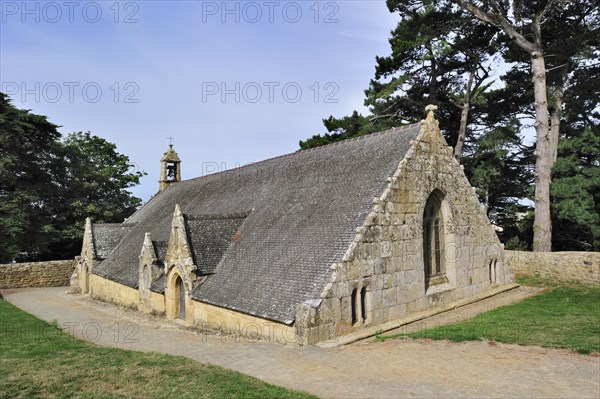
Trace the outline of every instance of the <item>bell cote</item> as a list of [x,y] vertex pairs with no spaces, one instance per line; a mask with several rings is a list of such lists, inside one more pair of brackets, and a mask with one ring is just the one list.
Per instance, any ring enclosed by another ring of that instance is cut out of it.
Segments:
[[164,154],[161,160],[161,168],[159,184],[159,191],[166,189],[170,184],[181,181],[181,171],[180,167],[181,161],[174,149],[171,143],[168,150]]

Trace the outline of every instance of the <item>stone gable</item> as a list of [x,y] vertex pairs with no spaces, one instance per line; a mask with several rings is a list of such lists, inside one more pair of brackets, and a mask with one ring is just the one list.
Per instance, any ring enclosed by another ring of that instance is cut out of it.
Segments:
[[[452,150],[446,143],[431,113],[423,123],[421,130],[395,172],[388,180],[388,185],[380,196],[374,198],[372,210],[362,226],[358,228],[354,239],[341,261],[332,265],[332,276],[322,293],[319,303],[312,308],[306,305],[300,308],[296,318],[306,324],[297,326],[299,337],[309,343],[324,341],[367,327],[384,323],[472,296],[513,281],[512,272],[504,260],[503,247],[498,238],[461,167],[454,158]],[[445,280],[436,284],[426,284],[424,269],[423,227],[424,209],[429,197],[434,191],[443,197],[441,208],[444,218],[445,235],[442,255],[445,263]]]

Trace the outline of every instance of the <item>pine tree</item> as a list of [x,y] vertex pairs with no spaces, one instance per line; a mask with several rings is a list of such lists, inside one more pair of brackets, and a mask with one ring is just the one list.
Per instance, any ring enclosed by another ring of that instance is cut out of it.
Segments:
[[529,57],[533,87],[536,139],[536,169],[534,239],[533,250],[545,252],[552,250],[552,230],[550,204],[551,169],[556,160],[563,102],[571,71],[576,67],[579,58],[584,57],[597,47],[600,34],[600,13],[597,2],[593,0],[572,1],[568,0],[547,0],[543,1],[525,0],[510,2],[503,0],[492,0],[484,2],[476,0],[451,0],[481,21],[491,26],[501,29],[510,40],[510,44],[519,49],[523,57]]

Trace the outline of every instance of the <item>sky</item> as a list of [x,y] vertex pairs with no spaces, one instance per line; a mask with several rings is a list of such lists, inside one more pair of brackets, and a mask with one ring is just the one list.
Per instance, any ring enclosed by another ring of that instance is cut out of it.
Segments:
[[48,117],[64,135],[77,131],[89,131],[116,144],[118,151],[129,156],[135,167],[148,173],[131,191],[144,201],[157,192],[161,156],[168,147],[169,136],[182,161],[182,178],[186,179],[240,166],[298,150],[300,140],[326,132],[321,120],[331,115],[341,117],[355,110],[367,113],[363,105],[364,93],[374,75],[375,57],[391,54],[388,39],[399,19],[387,10],[384,0],[301,1],[8,1],[0,0],[0,90],[10,97],[14,105]]

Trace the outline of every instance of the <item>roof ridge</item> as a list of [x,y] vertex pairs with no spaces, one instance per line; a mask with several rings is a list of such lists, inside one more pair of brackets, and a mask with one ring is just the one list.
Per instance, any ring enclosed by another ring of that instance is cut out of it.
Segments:
[[135,226],[138,222],[134,222],[130,223],[92,223],[93,226],[97,226],[116,227],[131,227]]
[[192,221],[201,220],[229,219],[245,218],[250,215],[251,211],[247,211],[245,212],[226,213],[218,214],[188,214],[184,213],[184,217],[188,220]]
[[416,123],[411,124],[403,125],[399,127],[393,127],[389,129],[381,131],[364,134],[357,136],[345,139],[319,146],[306,149],[307,150],[301,150],[295,153],[285,154],[286,155],[291,155],[295,154],[299,152],[313,152],[327,147],[331,147],[341,145],[347,143],[364,140],[369,138],[376,137],[386,134],[391,133],[395,133],[398,131],[406,130],[407,128],[418,124]]
[[209,176],[213,176],[226,173],[230,173],[249,167],[279,159],[296,156],[304,153],[321,151],[327,148],[343,145],[354,142],[381,136],[386,134],[390,134],[406,130],[412,127],[420,126],[420,123],[413,123],[400,126],[401,127],[395,127],[382,131],[365,134],[358,136],[311,148],[297,151],[250,163],[230,169],[228,169],[210,174],[180,181],[183,182],[189,182],[203,179]]

